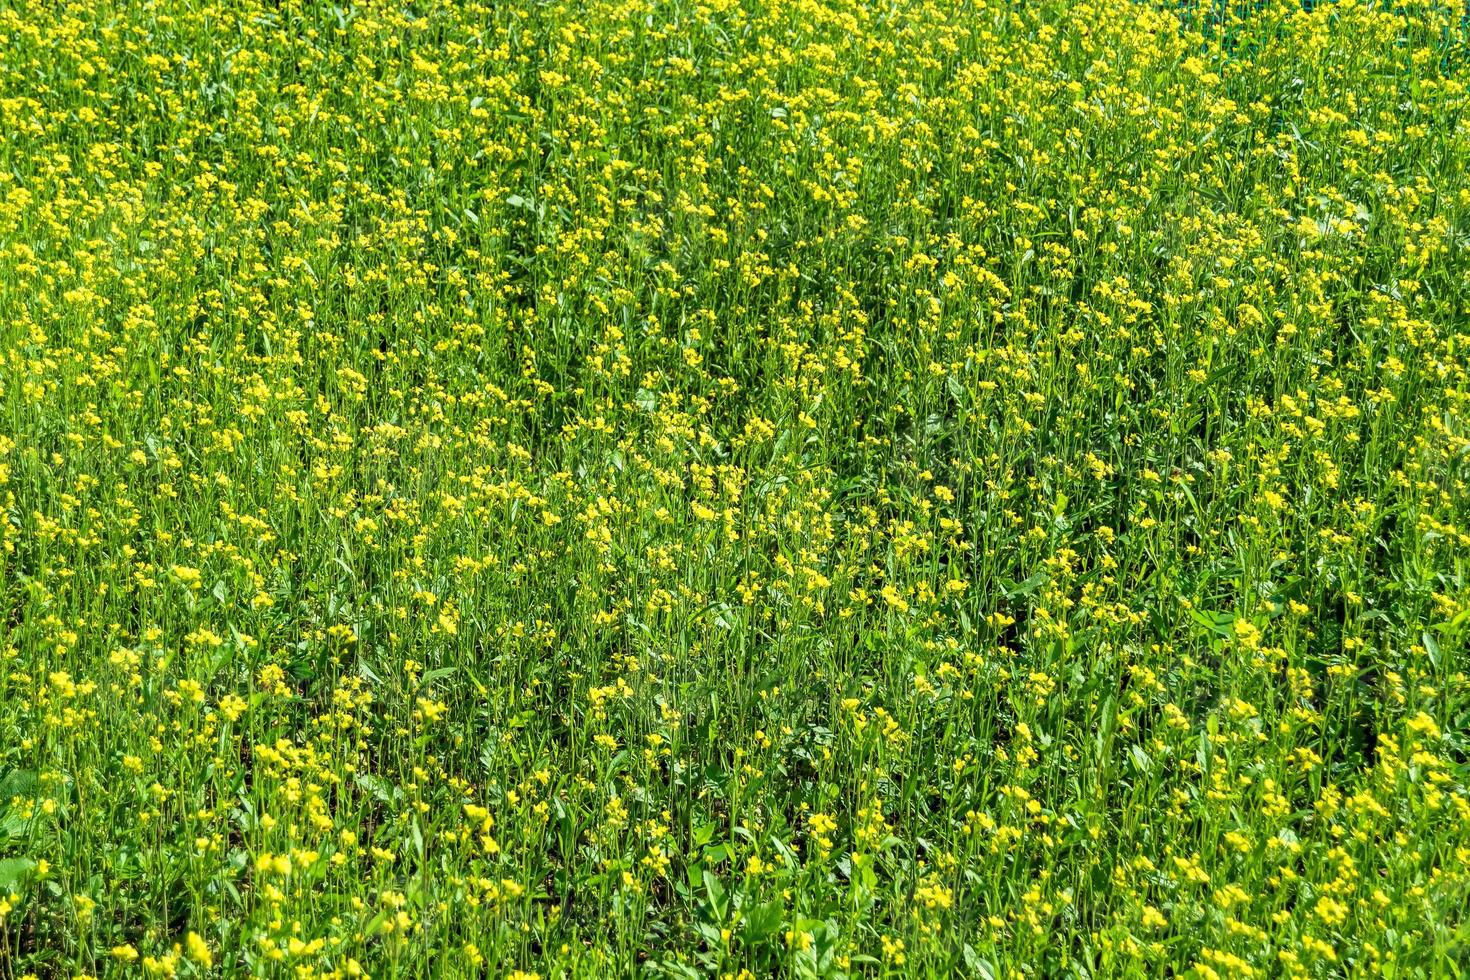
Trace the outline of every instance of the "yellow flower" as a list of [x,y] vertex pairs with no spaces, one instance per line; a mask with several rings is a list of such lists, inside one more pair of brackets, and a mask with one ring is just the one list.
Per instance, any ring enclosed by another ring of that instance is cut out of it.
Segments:
[[190,958],[203,969],[209,969],[213,964],[213,955],[204,939],[197,932],[189,931],[186,937],[186,947]]

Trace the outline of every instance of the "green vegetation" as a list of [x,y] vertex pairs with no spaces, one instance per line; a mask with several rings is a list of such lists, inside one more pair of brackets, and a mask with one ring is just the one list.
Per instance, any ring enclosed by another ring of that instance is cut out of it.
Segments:
[[561,977],[1457,976],[1470,958],[1470,260],[1470,132],[1462,11],[1451,4],[1162,4],[905,0],[342,0],[0,1],[0,976]]

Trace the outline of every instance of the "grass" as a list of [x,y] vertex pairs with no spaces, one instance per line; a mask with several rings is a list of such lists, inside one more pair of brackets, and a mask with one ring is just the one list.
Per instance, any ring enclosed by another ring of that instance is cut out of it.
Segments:
[[563,977],[1458,976],[1470,960],[1470,487],[1470,147],[1463,11],[1435,3],[1365,4],[774,0],[0,2],[0,976]]

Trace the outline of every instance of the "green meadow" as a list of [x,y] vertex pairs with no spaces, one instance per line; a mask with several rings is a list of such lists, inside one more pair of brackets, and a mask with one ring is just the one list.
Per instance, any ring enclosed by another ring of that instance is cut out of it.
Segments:
[[0,980],[95,977],[467,978],[1460,977],[1470,962],[1470,49],[1463,5],[1429,2],[1148,4],[1111,0],[0,0]]

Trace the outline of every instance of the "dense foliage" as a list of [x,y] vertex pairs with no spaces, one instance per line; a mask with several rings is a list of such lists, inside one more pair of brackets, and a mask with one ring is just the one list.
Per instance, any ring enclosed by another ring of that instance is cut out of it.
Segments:
[[1470,489],[1470,135],[1461,13],[1454,4],[1163,4],[902,0],[343,0],[0,2],[0,937],[0,975],[575,976],[1449,975],[1470,960]]

